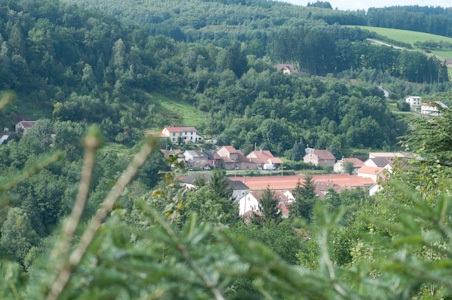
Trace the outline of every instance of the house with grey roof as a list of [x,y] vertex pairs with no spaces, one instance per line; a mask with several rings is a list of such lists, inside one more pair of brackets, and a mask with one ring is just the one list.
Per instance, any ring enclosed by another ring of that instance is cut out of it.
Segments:
[[[196,186],[196,180],[200,177],[201,177],[207,182],[205,183],[210,183],[213,173],[209,173],[205,172],[206,173],[197,173],[191,174],[182,178],[181,177],[182,184],[188,188],[195,188]],[[232,190],[232,195],[233,199],[239,199],[244,196],[249,192],[249,188],[247,185],[240,181],[232,181],[228,179],[229,183],[227,188],[231,190]]]
[[196,167],[203,168],[207,166],[208,166],[208,155],[203,152],[204,151],[192,150],[188,150],[184,152],[184,154],[186,165]]

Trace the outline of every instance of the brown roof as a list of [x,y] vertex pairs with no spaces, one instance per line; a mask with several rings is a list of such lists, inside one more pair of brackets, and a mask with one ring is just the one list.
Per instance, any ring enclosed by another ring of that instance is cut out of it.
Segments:
[[287,68],[292,71],[297,71],[296,67],[292,64],[278,64],[276,67],[277,71],[281,71],[282,69]]
[[[273,190],[294,190],[299,180],[302,184],[304,181],[305,175],[291,175],[287,176],[264,176],[248,177],[250,176],[242,177],[231,177],[228,179],[235,181],[242,181],[248,186],[250,190],[257,191],[266,189],[268,185]],[[346,187],[365,187],[374,184],[374,181],[370,178],[364,178],[356,175],[340,174],[318,174],[313,176],[314,182],[323,182],[330,181],[338,185]]]
[[347,188],[346,187],[336,184],[333,182],[329,180],[327,181],[320,181],[315,183],[315,191],[319,198],[321,199],[325,197],[325,193],[329,190],[328,189],[332,188],[338,193],[339,193],[343,190]]
[[332,153],[327,150],[314,150],[312,153],[318,156],[319,159],[326,160],[336,160],[336,159]]
[[196,128],[194,127],[180,127],[183,132],[197,132]]
[[22,124],[24,128],[29,128],[33,126],[36,122],[37,121],[22,121],[18,123],[21,124]]

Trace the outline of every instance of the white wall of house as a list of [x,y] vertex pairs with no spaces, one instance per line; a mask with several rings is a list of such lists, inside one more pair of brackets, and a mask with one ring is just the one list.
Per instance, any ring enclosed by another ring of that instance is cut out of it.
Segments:
[[378,176],[379,178],[378,174],[373,174],[361,173],[359,171],[357,175],[364,178],[370,178],[375,182],[377,182]]
[[233,199],[240,199],[245,196],[246,196],[248,192],[249,194],[249,190],[233,190],[233,194],[232,195]]
[[411,96],[406,98],[406,102],[409,103],[410,106],[420,106],[421,104],[421,97],[417,96]]
[[369,196],[373,196],[375,195],[383,189],[381,185],[377,184],[372,185],[369,189]]
[[364,162],[365,167],[366,166],[373,167],[379,167],[372,161],[374,160],[368,159]]
[[244,214],[248,211],[252,210],[253,211],[258,212],[259,210],[258,200],[250,193],[248,193],[248,194],[239,199],[239,214],[240,216]]

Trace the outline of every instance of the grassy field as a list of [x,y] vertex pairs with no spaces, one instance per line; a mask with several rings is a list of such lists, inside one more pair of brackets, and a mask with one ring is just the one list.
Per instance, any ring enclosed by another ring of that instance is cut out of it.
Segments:
[[396,101],[388,101],[387,103],[388,107],[391,111],[394,114],[399,115],[403,117],[409,118],[418,116],[419,115],[415,113],[410,111],[401,111],[397,108],[397,104]]
[[153,94],[152,99],[156,106],[157,111],[164,115],[169,119],[167,120],[174,122],[174,126],[198,126],[206,120],[206,115],[202,112],[196,108],[188,104],[185,104],[172,99],[170,99],[160,94]]
[[[431,40],[438,42],[443,41],[452,43],[452,38],[420,32],[410,31],[404,30],[383,28],[379,27],[361,26],[352,26],[354,27],[358,27],[364,30],[375,32],[380,35],[387,36],[388,38],[410,44],[414,47],[414,43],[418,41],[423,42]],[[452,51],[445,51],[444,55],[445,54],[452,56]]]

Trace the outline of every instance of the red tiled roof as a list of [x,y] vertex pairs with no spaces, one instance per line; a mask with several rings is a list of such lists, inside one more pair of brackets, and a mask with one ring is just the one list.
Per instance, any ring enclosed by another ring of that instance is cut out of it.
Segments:
[[319,159],[326,160],[336,160],[336,159],[332,153],[327,150],[315,150],[311,152],[316,155],[317,155]]
[[224,148],[230,153],[236,153],[240,151],[236,150],[233,146],[223,146],[223,148]]
[[252,162],[257,163],[267,164],[270,162],[274,164],[282,164],[283,162],[278,158],[274,157],[272,153],[267,150],[263,150],[265,151],[253,151],[249,153],[246,157],[252,160]]
[[352,166],[355,168],[359,168],[363,166],[364,166],[364,162],[357,158],[344,158],[343,161],[346,162],[351,162],[355,165]]
[[170,132],[176,132],[174,133],[178,132],[182,132],[184,131],[180,128],[182,127],[166,127],[163,129],[167,129],[169,133]]
[[[257,191],[266,189],[268,185],[273,190],[294,190],[299,180],[302,184],[304,181],[305,175],[291,175],[287,176],[260,176],[252,177],[246,176],[246,180],[244,177],[231,177],[228,179],[235,181],[242,181],[253,191]],[[323,182],[330,181],[338,185],[346,187],[365,187],[374,184],[374,181],[370,178],[364,178],[356,175],[340,174],[319,174],[317,175],[313,175],[314,182]]]
[[[276,200],[281,201],[286,201],[286,202],[290,201],[288,197],[287,199],[286,195],[280,191],[276,191],[278,190],[274,191],[274,196]],[[255,191],[251,192],[251,193],[259,202],[264,192],[262,191]]]
[[270,158],[270,161],[274,164],[282,164],[283,162],[280,158],[276,157],[272,157],[274,158]]
[[385,170],[384,168],[376,167],[362,166],[358,171],[358,173],[367,174],[375,175],[378,174],[384,170]]
[[288,203],[286,204],[282,204],[277,207],[281,210],[281,212],[284,214],[288,216],[290,215],[290,211],[287,207],[287,205],[291,205],[293,203]]

